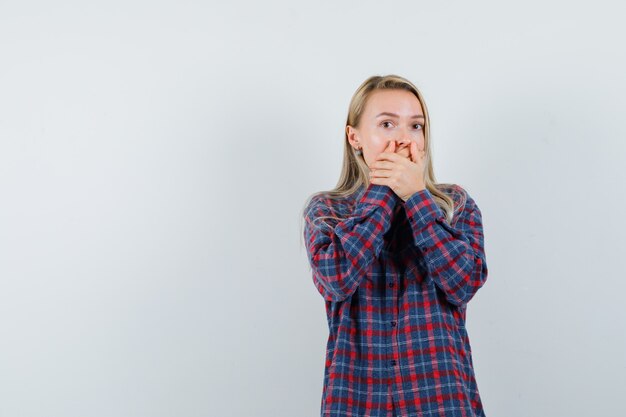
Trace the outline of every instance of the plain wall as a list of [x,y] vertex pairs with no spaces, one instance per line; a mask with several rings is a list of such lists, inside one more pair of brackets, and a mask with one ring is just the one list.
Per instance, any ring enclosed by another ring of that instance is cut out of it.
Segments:
[[348,103],[354,91],[369,75],[395,73],[411,79],[424,93],[430,113],[436,180],[464,185],[482,210],[489,278],[467,307],[467,325],[479,389],[488,417],[616,417],[624,414],[621,398],[626,390],[624,181],[626,157],[624,25],[621,2],[525,1],[435,1],[215,2],[126,0],[91,2],[1,1],[0,12],[0,417],[319,416],[327,327],[323,300],[314,286],[300,232],[302,204],[312,192],[334,187],[339,176]]

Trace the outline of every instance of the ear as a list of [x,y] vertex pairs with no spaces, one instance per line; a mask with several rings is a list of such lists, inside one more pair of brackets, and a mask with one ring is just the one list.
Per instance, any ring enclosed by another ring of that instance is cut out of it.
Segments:
[[346,125],[346,135],[349,142],[355,149],[357,149],[361,146],[359,146],[359,141],[357,135],[357,130],[353,127],[349,125]]

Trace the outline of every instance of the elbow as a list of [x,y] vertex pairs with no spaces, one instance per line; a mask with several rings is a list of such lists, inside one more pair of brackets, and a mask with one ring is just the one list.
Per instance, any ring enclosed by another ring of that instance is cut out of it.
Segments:
[[353,285],[355,280],[343,280],[331,279],[328,277],[322,275],[320,271],[313,269],[313,277],[314,283],[318,291],[322,296],[325,301],[340,302],[350,297],[356,291],[357,285]]
[[478,257],[468,264],[472,267],[466,271],[459,273],[456,280],[451,280],[448,291],[445,291],[446,300],[450,303],[458,307],[464,307],[472,300],[477,292],[486,282],[488,274],[488,268],[483,258]]

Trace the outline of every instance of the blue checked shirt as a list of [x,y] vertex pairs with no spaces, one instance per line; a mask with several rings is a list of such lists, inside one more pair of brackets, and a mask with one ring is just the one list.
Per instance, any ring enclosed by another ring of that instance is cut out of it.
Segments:
[[[386,185],[371,184],[361,187],[353,196],[338,201],[319,195],[313,197],[305,210],[304,236],[314,284],[324,300],[329,328],[321,403],[321,417],[425,416],[434,417],[485,417],[474,373],[469,340],[465,325],[466,305],[486,281],[487,273],[481,213],[475,202],[461,186],[454,184],[437,186],[453,197],[457,208],[450,225],[446,222],[444,213],[427,189],[416,192],[404,202]],[[319,219],[319,216],[339,216],[342,220]]]

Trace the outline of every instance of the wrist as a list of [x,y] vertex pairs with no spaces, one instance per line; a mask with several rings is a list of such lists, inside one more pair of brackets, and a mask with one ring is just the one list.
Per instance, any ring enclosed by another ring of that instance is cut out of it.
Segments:
[[413,191],[402,197],[399,197],[404,201],[402,202],[406,202],[406,201],[417,193],[426,189],[426,187],[422,187]]

